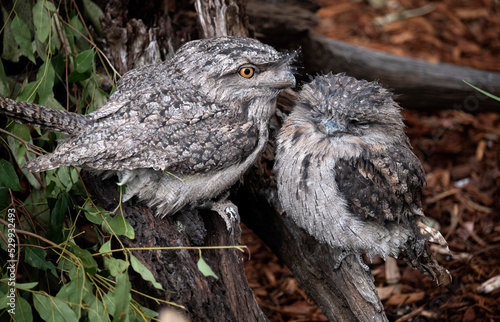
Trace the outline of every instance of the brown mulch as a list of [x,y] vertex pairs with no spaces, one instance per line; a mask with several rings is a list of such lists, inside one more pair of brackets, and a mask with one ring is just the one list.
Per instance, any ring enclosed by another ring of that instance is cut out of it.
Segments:
[[[500,289],[485,294],[477,288],[487,280],[500,274],[500,114],[491,113],[469,114],[463,111],[443,111],[434,113],[405,110],[407,133],[427,173],[427,185],[424,190],[424,209],[428,217],[433,219],[449,243],[452,255],[441,254],[439,249],[435,249],[439,262],[450,271],[453,278],[451,283],[438,287],[426,277],[401,261],[375,263],[371,266],[389,321],[500,321]],[[451,63],[500,72],[500,0],[455,1],[393,0],[381,1],[321,0],[323,7],[318,11],[321,21],[315,30],[330,37],[371,48],[430,61]],[[295,281],[292,274],[249,229],[244,229],[241,243],[250,247],[251,259],[245,262],[247,276],[259,303],[272,321],[327,321],[325,317]],[[420,14],[414,17],[380,25],[374,23],[377,19],[391,14],[420,8]],[[387,3],[385,7],[378,9],[369,4],[374,2]]]

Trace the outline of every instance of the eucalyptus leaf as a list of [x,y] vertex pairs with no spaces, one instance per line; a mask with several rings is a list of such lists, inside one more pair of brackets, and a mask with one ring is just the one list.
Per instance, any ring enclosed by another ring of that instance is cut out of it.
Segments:
[[69,202],[69,197],[67,193],[62,193],[64,194],[60,195],[51,211],[51,225],[53,229],[57,230],[61,230],[62,228],[63,222],[65,217],[68,212]]
[[163,288],[161,284],[156,281],[153,275],[149,269],[134,256],[134,255],[130,254],[129,256],[131,265],[134,270],[138,273],[140,274],[143,279],[152,283],[155,288],[163,290]]
[[72,253],[79,257],[83,264],[86,272],[92,275],[95,275],[97,271],[97,263],[94,259],[90,252],[79,247],[78,245],[74,244],[70,244]]
[[37,74],[37,80],[39,81],[39,85],[37,91],[39,98],[39,104],[45,106],[45,102],[50,98],[48,97],[53,97],[53,92],[55,73],[54,69],[50,61],[46,61],[40,68]]
[[104,258],[104,262],[107,268],[108,268],[111,275],[116,277],[117,276],[124,273],[127,269],[129,267],[129,263],[123,260],[114,258],[114,257],[105,256]]
[[10,93],[10,88],[7,77],[5,73],[4,67],[1,59],[0,61],[0,97],[8,97]]
[[104,17],[104,13],[103,12],[97,4],[90,0],[83,0],[84,10],[84,12],[86,16],[92,23],[96,29],[100,37],[101,35],[102,37],[102,30],[100,22],[100,19]]
[[26,299],[25,299],[21,296],[17,296],[16,299],[15,317],[17,321],[30,322],[34,321],[33,320],[33,315],[32,311],[31,306]]
[[197,263],[197,266],[201,273],[206,277],[211,276],[217,279],[219,278],[217,276],[210,267],[202,257],[200,255],[200,258]]
[[75,59],[76,68],[77,72],[82,74],[90,70],[91,70],[93,64],[94,58],[94,51],[93,49],[89,49],[84,51],[79,54],[78,55]]
[[32,11],[33,13],[33,21],[36,31],[36,35],[40,42],[44,43],[47,39],[49,35],[50,29],[50,13],[47,7],[48,2],[53,6],[53,4],[47,1],[37,1],[33,7]]
[[34,306],[40,315],[40,317],[46,321],[67,321],[69,322],[78,321],[76,314],[71,309],[68,304],[65,303],[60,300],[44,295],[35,293],[33,295],[33,300]]
[[113,317],[115,318],[114,321],[125,321],[129,314],[130,309],[131,293],[131,282],[130,284],[128,273],[124,272],[116,277],[116,284],[114,292],[108,296],[110,300],[110,302],[114,304],[114,312],[112,312]]
[[[33,267],[44,271],[49,269],[53,275],[57,277],[57,273],[55,267],[53,263],[46,260],[46,251],[40,248],[24,247],[24,255],[25,253],[24,259],[27,264]],[[20,284],[16,286],[21,287]]]
[[27,283],[16,283],[16,288],[26,290],[31,289],[38,285],[38,282],[29,282]]
[[89,321],[104,322],[110,321],[107,309],[105,307],[101,301],[96,298],[93,300],[86,303],[89,305],[88,314]]
[[0,160],[0,183],[6,187],[13,190],[17,191],[21,191],[23,190],[19,184],[19,179],[13,167],[7,160],[1,159]]
[[118,236],[123,235],[131,239],[135,239],[135,234],[133,229],[128,220],[121,215],[116,215],[110,219],[107,219],[107,224],[103,222],[103,230],[109,233],[114,233]]
[[2,36],[3,40],[2,43],[3,45],[2,58],[14,62],[18,62],[19,58],[22,54],[18,47],[18,45],[14,38],[13,34],[11,29],[12,19],[6,20],[10,13],[5,10],[4,6],[0,6],[4,20],[6,22],[3,27]]
[[38,84],[38,81],[33,81],[35,82],[30,82],[24,86],[21,92],[17,97],[16,100],[19,101],[23,101],[27,102],[34,103],[36,97],[36,93]]
[[32,43],[31,38],[31,34],[27,24],[17,15],[16,15],[12,21],[11,26],[11,31],[14,39],[19,46],[22,53],[36,65],[36,61],[33,54]]

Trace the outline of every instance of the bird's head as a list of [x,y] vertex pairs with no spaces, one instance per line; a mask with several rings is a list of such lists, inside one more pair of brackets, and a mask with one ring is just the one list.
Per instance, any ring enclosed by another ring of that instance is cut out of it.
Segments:
[[214,102],[233,103],[241,103],[240,105],[248,107],[255,100],[266,101],[267,105],[284,89],[295,86],[295,78],[293,74],[294,69],[291,65],[295,57],[295,52],[289,53],[280,53],[273,48],[254,39],[242,37],[217,37],[192,41],[182,46],[172,59],[172,63],[180,68],[185,81],[190,85],[194,87],[209,100]]
[[318,76],[308,84],[304,85],[299,95],[298,107],[304,109],[310,122],[314,123],[321,132],[330,137],[341,137],[345,139],[349,136],[359,138],[369,144],[376,144],[385,143],[389,144],[406,142],[406,137],[403,130],[404,124],[400,106],[394,101],[392,93],[383,87],[377,82],[371,82],[360,80],[341,74],[331,74]]

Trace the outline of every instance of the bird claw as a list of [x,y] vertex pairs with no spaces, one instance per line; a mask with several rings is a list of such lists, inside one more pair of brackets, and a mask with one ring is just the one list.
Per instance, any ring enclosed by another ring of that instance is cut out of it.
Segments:
[[217,212],[224,221],[229,235],[231,234],[233,227],[239,224],[240,220],[239,214],[237,206],[230,201],[226,200],[214,202],[212,206],[212,210]]
[[361,267],[366,271],[369,272],[371,271],[369,267],[365,262],[363,258],[362,254],[356,254],[345,252],[341,252],[335,259],[336,263],[334,267],[334,271],[335,270],[339,269],[344,259],[350,255],[354,255],[356,258]]

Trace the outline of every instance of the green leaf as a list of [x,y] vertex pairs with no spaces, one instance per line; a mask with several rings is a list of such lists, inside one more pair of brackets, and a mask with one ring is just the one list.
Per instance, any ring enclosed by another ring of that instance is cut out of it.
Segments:
[[104,262],[106,266],[109,270],[111,275],[116,277],[126,271],[129,266],[129,263],[123,260],[108,256],[104,256]]
[[94,58],[94,51],[93,49],[89,49],[84,51],[79,54],[78,55],[75,59],[76,68],[77,72],[82,74],[90,70],[93,64]]
[[57,175],[60,181],[66,188],[66,192],[69,192],[73,186],[75,182],[73,180],[72,176],[72,172],[76,172],[76,169],[72,167],[62,167],[58,169],[57,170]]
[[498,97],[477,87],[471,84],[464,80],[463,80],[464,82],[476,90],[489,97],[494,99],[498,101],[500,101],[500,97]]
[[13,167],[7,160],[1,159],[0,160],[0,183],[4,185],[6,188],[11,189],[15,191],[21,191],[23,190],[19,184],[19,179]]
[[69,305],[57,299],[43,295],[34,293],[33,298],[34,307],[45,321],[78,321],[76,314],[72,311]]
[[95,274],[97,270],[97,264],[90,252],[81,248],[78,245],[74,244],[69,245],[71,246],[72,253],[79,257],[83,264],[86,271],[87,272],[92,275],[96,275]]
[[[26,146],[19,140],[13,137],[9,136],[7,138],[8,144],[14,156],[17,163],[20,167],[26,163],[25,156],[27,152]],[[27,142],[31,142],[31,137],[30,132],[27,126],[16,122],[9,126],[7,130],[15,136]],[[34,157],[33,153],[28,152],[28,157]]]
[[61,229],[62,227],[63,221],[68,211],[69,203],[69,198],[67,193],[63,193],[57,200],[51,212],[51,225],[57,229]]
[[101,301],[99,300],[94,296],[94,299],[87,302],[85,302],[89,305],[88,314],[88,320],[94,322],[94,321],[99,322],[110,321],[109,317],[108,312]]
[[111,315],[114,317],[114,321],[126,321],[129,314],[130,309],[131,293],[131,282],[130,284],[128,273],[124,272],[116,277],[116,284],[114,292],[108,296],[109,301],[105,301],[109,310],[110,307],[108,304],[111,304],[113,311],[110,310]]
[[96,29],[100,37],[101,35],[102,37],[102,32],[100,20],[104,15],[103,11],[101,10],[99,6],[92,1],[90,0],[83,0],[84,12],[86,17],[89,19]]
[[[15,298],[15,302],[10,302],[11,297],[7,297],[6,294],[1,294],[0,303],[0,310],[6,309],[6,311],[11,315],[11,321],[23,321],[29,322],[33,321],[32,311],[30,306],[26,299],[25,299],[18,293]],[[5,312],[2,316],[3,317],[2,321],[7,321]]]
[[59,196],[51,209],[51,218],[50,220],[51,224],[49,237],[55,242],[61,242],[63,229],[63,225],[64,219],[68,213],[69,201],[69,195],[65,192]]
[[121,215],[116,215],[110,219],[107,219],[107,225],[105,221],[102,227],[104,231],[108,232],[109,233],[114,233],[118,236],[123,235],[131,239],[135,239],[135,234],[133,229],[128,220]]
[[33,7],[32,11],[33,13],[33,20],[36,32],[36,35],[40,42],[44,43],[48,37],[50,30],[50,14],[47,5],[49,4],[53,7],[52,3],[48,1],[37,1]]
[[75,70],[69,74],[68,77],[68,82],[80,82],[90,78],[91,74],[90,70],[84,73],[80,73],[76,70]]
[[2,60],[0,60],[0,97],[8,97],[10,93],[10,88],[6,74],[4,68],[3,63],[2,65]]
[[19,101],[24,101],[28,102],[33,103],[36,97],[36,93],[38,82],[39,81],[35,81],[29,83],[25,85],[21,92],[17,97],[16,100]]
[[138,273],[139,273],[144,280],[149,281],[153,284],[153,286],[159,289],[163,290],[162,285],[156,281],[153,275],[149,269],[134,256],[134,255],[130,254],[130,260],[132,268]]
[[37,214],[37,223],[41,225],[45,229],[50,226],[50,213],[47,200],[45,196],[45,191],[41,190],[32,190],[30,195],[26,199],[24,202],[24,207],[26,212],[30,214]]
[[211,276],[217,279],[218,279],[217,275],[216,275],[206,262],[200,255],[200,258],[197,263],[197,266],[201,273],[206,277]]
[[76,15],[70,19],[70,24],[75,30],[70,29],[72,33],[75,38],[76,39],[77,39],[81,38],[81,34],[83,33],[84,28],[79,18],[80,17]]
[[16,299],[15,317],[17,321],[30,322],[34,321],[33,320],[33,315],[31,307],[27,300],[22,297],[18,295]]
[[[8,285],[8,279],[3,279],[7,282],[0,283],[0,310],[2,310],[8,307],[11,308],[10,302],[10,298],[12,298],[12,294],[11,289]],[[9,297],[6,296],[9,294]]]
[[31,289],[38,285],[38,282],[29,282],[27,283],[16,283],[16,288],[26,290]]
[[22,53],[36,65],[36,61],[34,57],[31,42],[31,34],[29,29],[26,23],[17,15],[12,21],[11,28],[12,34],[16,42],[20,47]]
[[25,262],[31,266],[38,269],[43,270],[50,270],[53,275],[57,277],[57,273],[54,264],[51,262],[46,261],[46,251],[40,248],[24,247],[25,258]]
[[[2,185],[0,183],[0,209],[4,209],[9,206],[10,203],[8,189]],[[2,249],[5,244],[0,243],[2,245]]]
[[[18,46],[13,36],[11,28],[12,23],[11,19],[7,20],[9,13],[5,10],[4,6],[0,6],[3,15],[4,21],[7,21],[4,26],[2,33],[3,43],[2,41],[3,47],[2,58],[14,62],[18,62],[19,58],[22,54],[18,48]],[[7,95],[4,96],[7,97]]]
[[53,89],[54,85],[55,73],[54,69],[50,61],[45,61],[40,68],[37,74],[37,80],[39,81],[39,85],[37,89],[37,92],[39,96],[39,105],[45,105],[45,103],[49,98],[49,97],[53,96]]
[[87,278],[85,270],[80,267],[72,266],[70,270],[70,274],[71,281],[63,286],[57,294],[56,297],[62,300],[70,302],[73,310],[77,316],[81,316],[81,309],[83,306],[83,302],[87,300],[95,299],[95,297],[92,292],[93,292],[93,286],[89,279]]
[[99,252],[100,253],[105,253],[110,251],[111,249],[111,239],[109,240],[100,247]]

